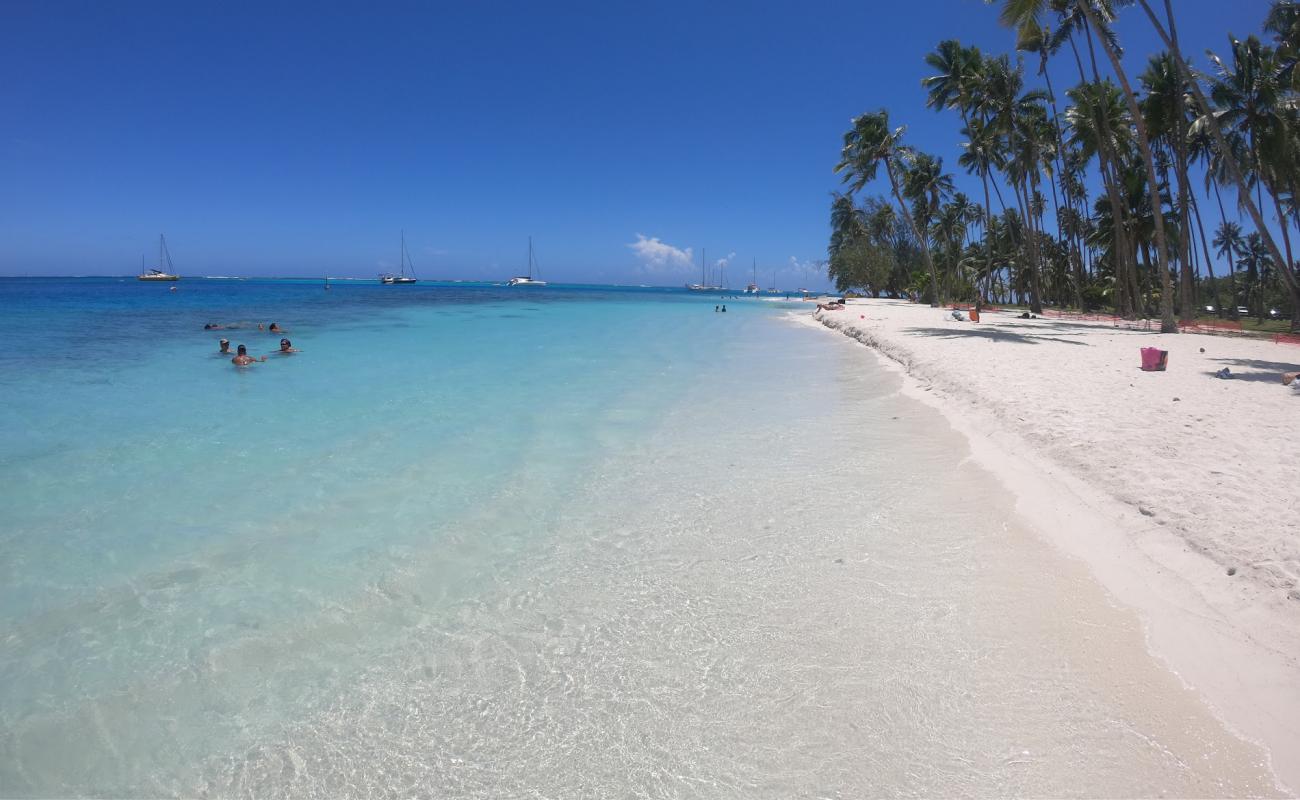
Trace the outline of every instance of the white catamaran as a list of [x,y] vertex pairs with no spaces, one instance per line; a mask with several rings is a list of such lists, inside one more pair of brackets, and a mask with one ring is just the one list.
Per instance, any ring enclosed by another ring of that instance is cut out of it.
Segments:
[[157,268],[147,269],[142,266],[142,273],[138,276],[138,280],[155,282],[178,281],[180,276],[174,273],[170,255],[165,242],[165,237],[160,234],[159,257],[159,263]]
[[528,258],[528,275],[512,277],[507,284],[509,286],[547,286],[546,282],[542,280],[533,278],[533,274],[535,261],[531,237],[529,237]]
[[[399,274],[395,275],[391,273],[384,273],[379,276],[380,283],[389,285],[400,284],[413,284],[417,282],[417,278],[415,276],[413,264],[410,260],[405,246],[404,233],[403,229],[401,236],[401,250]],[[410,275],[407,274],[407,268],[409,264],[410,270]]]

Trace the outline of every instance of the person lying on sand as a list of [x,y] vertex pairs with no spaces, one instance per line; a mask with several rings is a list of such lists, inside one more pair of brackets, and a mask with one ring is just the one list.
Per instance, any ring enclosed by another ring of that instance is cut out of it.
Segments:
[[232,363],[241,367],[249,366],[257,361],[266,361],[267,356],[261,356],[260,359],[255,359],[247,354],[246,345],[240,344],[237,349],[237,355],[232,359]]
[[823,310],[834,311],[843,310],[845,306],[843,303],[833,301],[828,303],[817,303],[817,311]]

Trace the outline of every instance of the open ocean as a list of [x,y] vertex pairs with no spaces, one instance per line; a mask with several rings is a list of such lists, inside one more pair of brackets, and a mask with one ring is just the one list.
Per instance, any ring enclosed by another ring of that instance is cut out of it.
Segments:
[[[1259,751],[1232,737],[1144,649],[1140,624],[1106,599],[1081,566],[1064,559],[1019,525],[1010,500],[935,412],[897,395],[899,381],[862,348],[789,322],[782,303],[721,299],[676,290],[377,283],[183,279],[176,290],[128,279],[0,279],[0,796],[847,797],[908,794],[1221,795],[1271,791]],[[269,353],[281,337],[254,328],[275,321],[302,352],[238,370],[216,352],[219,337]],[[244,327],[208,333],[207,321]]]

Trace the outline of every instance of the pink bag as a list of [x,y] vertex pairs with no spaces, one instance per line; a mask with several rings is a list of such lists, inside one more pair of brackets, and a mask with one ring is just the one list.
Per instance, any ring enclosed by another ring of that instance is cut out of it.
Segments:
[[1160,349],[1149,347],[1143,347],[1141,350],[1141,369],[1144,371],[1165,371],[1167,366],[1168,352]]

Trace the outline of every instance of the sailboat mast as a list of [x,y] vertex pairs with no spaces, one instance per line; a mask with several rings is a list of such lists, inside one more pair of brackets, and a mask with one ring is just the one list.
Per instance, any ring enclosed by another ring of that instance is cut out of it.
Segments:
[[702,248],[701,265],[701,286],[707,287],[708,283],[706,275],[706,248]]
[[164,270],[166,261],[164,257],[165,251],[165,236],[160,234],[159,256],[158,263],[158,270]]
[[532,279],[533,267],[533,249],[531,237],[530,235],[528,238],[528,276],[530,280]]

